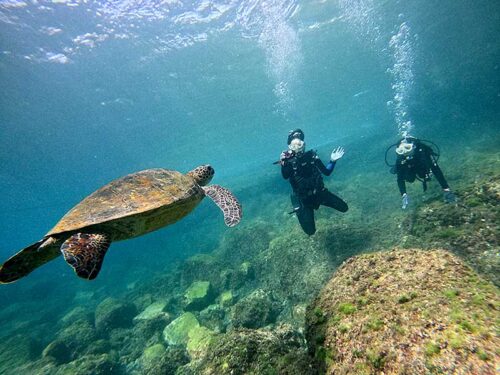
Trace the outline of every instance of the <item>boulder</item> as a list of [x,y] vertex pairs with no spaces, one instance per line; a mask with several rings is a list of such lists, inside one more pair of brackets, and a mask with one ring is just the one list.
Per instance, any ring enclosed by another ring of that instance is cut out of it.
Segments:
[[96,329],[100,332],[106,332],[115,328],[131,327],[133,318],[138,314],[135,305],[129,302],[125,302],[112,298],[107,298],[97,306],[95,313],[95,323]]
[[214,297],[213,291],[210,282],[206,281],[194,281],[190,286],[184,293],[184,306],[185,311],[199,311],[206,307],[213,301]]
[[48,358],[58,364],[66,363],[72,361],[72,354],[64,342],[60,340],[56,340],[52,342],[43,350],[42,355],[43,358]]
[[191,312],[186,312],[174,320],[164,329],[163,333],[163,337],[165,341],[168,345],[186,345],[189,339],[189,333],[192,329],[200,327],[200,325],[196,317]]
[[309,345],[321,372],[329,374],[344,373],[368,374],[373,373],[399,374],[454,373],[458,368],[462,374],[493,374],[500,359],[500,341],[495,330],[500,304],[500,293],[494,285],[482,279],[459,258],[446,251],[441,250],[425,251],[414,249],[373,253],[354,257],[345,262],[323,289],[315,302],[308,308],[306,334]]
[[167,303],[163,301],[159,301],[151,304],[144,309],[141,313],[137,315],[133,318],[133,322],[136,323],[146,320],[164,319],[166,320],[170,318],[169,314],[165,310]]
[[311,361],[305,348],[305,342],[299,333],[293,330],[288,326],[283,326],[273,331],[260,329],[256,330],[240,329],[224,334],[213,336],[208,344],[204,357],[197,361],[193,361],[179,370],[177,374],[188,375],[202,374],[207,375],[252,374],[276,374],[299,375],[312,375],[316,374],[311,365]]
[[272,294],[261,289],[258,289],[253,292],[239,301],[232,307],[231,316],[231,322],[234,327],[255,328],[263,327],[274,322],[279,312],[279,304],[273,299]]

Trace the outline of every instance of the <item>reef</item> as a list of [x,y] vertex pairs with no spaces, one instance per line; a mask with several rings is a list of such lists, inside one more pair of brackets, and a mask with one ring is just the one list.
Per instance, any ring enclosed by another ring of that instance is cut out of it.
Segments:
[[[4,332],[4,340],[0,347],[0,372],[7,374],[115,374],[119,375],[268,374],[435,374],[439,373],[490,374],[498,367],[500,351],[498,325],[500,258],[499,253],[500,159],[493,154],[466,151],[452,159],[463,175],[448,178],[458,198],[457,204],[444,204],[439,186],[430,182],[428,191],[419,198],[420,187],[411,186],[413,204],[407,212],[400,209],[398,192],[393,174],[380,177],[379,167],[360,172],[355,167],[339,181],[324,180],[330,189],[349,202],[349,212],[343,215],[323,207],[317,211],[317,232],[310,238],[301,231],[294,216],[287,213],[289,201],[285,193],[275,188],[278,176],[271,174],[256,177],[250,187],[246,177],[234,193],[246,201],[245,216],[252,218],[225,232],[210,252],[197,254],[181,260],[145,283],[139,277],[121,294],[105,293],[102,288],[89,291],[82,287],[64,307],[47,305],[46,312],[33,317],[39,302],[8,306],[0,312],[1,320],[14,322]],[[58,316],[56,325],[45,324],[46,314]],[[206,227],[193,228],[197,238],[204,238]],[[39,283],[32,294],[55,286]],[[368,145],[366,153],[374,156],[378,145]]]
[[427,251],[411,249],[376,253],[357,256],[344,263],[309,307],[307,313],[306,336],[320,373],[371,374],[375,373],[404,374],[451,373],[494,374],[500,359],[500,341],[497,330],[500,295],[496,287],[479,276],[459,258],[446,251],[440,250]]

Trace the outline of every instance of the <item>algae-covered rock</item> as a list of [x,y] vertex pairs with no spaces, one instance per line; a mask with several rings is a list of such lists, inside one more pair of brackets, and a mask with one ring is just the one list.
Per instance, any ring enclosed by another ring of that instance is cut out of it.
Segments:
[[234,300],[233,294],[232,291],[228,290],[221,293],[219,297],[219,302],[222,307],[227,307],[232,305]]
[[98,336],[94,326],[87,320],[77,320],[60,331],[58,332],[57,337],[69,350],[72,354],[72,358],[74,358],[84,351],[97,340]]
[[107,298],[97,306],[95,313],[95,325],[97,330],[101,332],[105,332],[115,328],[128,327],[132,325],[132,321],[137,313],[136,307],[132,303],[120,301],[113,298]]
[[238,375],[282,374],[295,375],[312,375],[316,373],[312,369],[310,359],[306,352],[303,340],[300,335],[287,326],[283,326],[274,331],[241,329],[225,334],[214,336],[208,346],[205,357],[198,361],[192,362],[180,370],[177,374],[216,375],[223,375],[227,374]]
[[174,320],[164,329],[163,333],[163,337],[165,341],[170,345],[183,345],[187,344],[189,337],[189,333],[191,330],[200,326],[198,321],[194,315],[190,312],[186,312]]
[[496,176],[480,179],[462,189],[460,193],[460,205],[448,205],[440,201],[436,201],[418,209],[412,219],[410,234],[414,236],[413,240],[428,248],[443,248],[450,250],[459,255],[470,265],[483,276],[500,287],[500,256],[499,252],[500,240],[500,190],[500,174]]
[[90,322],[92,322],[93,318],[93,313],[90,311],[80,306],[76,307],[70,311],[61,319],[61,323],[65,326],[71,325],[74,322],[78,320],[82,320]]
[[279,306],[272,296],[272,294],[261,289],[258,289],[239,301],[233,306],[231,314],[231,322],[234,327],[257,328],[263,327],[274,322],[279,312]]
[[214,304],[209,306],[203,310],[199,314],[199,320],[202,325],[211,329],[217,332],[221,332],[225,331],[226,325],[226,313],[224,309],[219,305]]
[[0,344],[0,373],[10,374],[17,373],[14,370],[16,367],[28,362],[36,357],[37,351],[37,345],[31,338],[26,335],[18,335],[7,338],[4,338]]
[[145,352],[151,349],[147,355],[148,360],[142,364],[145,366],[141,368],[140,374],[155,375],[176,375],[178,368],[188,363],[189,362],[189,358],[186,352],[183,348],[174,346],[175,347],[168,347],[166,350],[161,348],[157,345],[147,348]]
[[201,310],[209,305],[213,300],[214,296],[212,287],[209,281],[194,281],[190,286],[184,293],[185,311],[197,311]]
[[459,369],[461,374],[493,374],[500,359],[500,340],[495,330],[500,304],[499,290],[492,284],[483,280],[457,257],[446,251],[396,250],[363,255],[349,259],[336,273],[307,312],[307,337],[309,345],[320,367],[329,374],[345,373],[360,374],[383,373],[398,374],[454,373]]
[[89,355],[83,356],[70,363],[59,366],[54,375],[90,375],[88,374],[97,375],[118,375],[123,373],[118,363],[115,358],[108,354],[103,354],[99,355]]
[[198,326],[189,331],[188,335],[187,350],[191,358],[195,360],[203,357],[208,349],[209,345],[215,337],[215,333],[211,330],[207,328],[202,326]]
[[169,319],[169,314],[165,310],[167,303],[162,301],[158,301],[151,304],[146,307],[140,314],[136,315],[133,319],[134,323],[145,320],[164,319]]
[[139,360],[142,372],[149,374],[158,362],[162,360],[166,353],[166,349],[164,345],[160,344],[155,344],[145,349]]
[[55,340],[48,345],[42,352],[42,357],[48,358],[58,364],[70,362],[72,359],[72,353],[63,341],[59,340]]

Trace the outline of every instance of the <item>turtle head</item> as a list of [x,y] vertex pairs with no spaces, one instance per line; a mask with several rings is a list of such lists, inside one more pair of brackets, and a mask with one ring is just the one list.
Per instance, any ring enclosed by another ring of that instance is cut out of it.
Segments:
[[203,165],[198,167],[187,173],[187,175],[193,178],[200,186],[204,186],[208,184],[211,180],[214,175],[215,172],[213,168],[209,165]]

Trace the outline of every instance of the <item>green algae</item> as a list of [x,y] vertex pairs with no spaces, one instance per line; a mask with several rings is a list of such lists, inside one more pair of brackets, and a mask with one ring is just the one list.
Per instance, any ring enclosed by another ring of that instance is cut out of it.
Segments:
[[186,312],[177,318],[173,321],[164,329],[163,334],[164,340],[170,345],[186,345],[189,339],[189,332],[193,329],[198,328],[200,325],[195,315],[189,312]]

